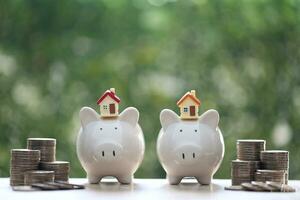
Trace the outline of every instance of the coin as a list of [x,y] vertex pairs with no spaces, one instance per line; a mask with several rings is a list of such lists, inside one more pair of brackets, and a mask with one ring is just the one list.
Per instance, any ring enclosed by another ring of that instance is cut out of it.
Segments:
[[243,187],[239,185],[234,185],[230,186],[226,186],[225,189],[226,190],[240,191],[243,190]]
[[65,190],[74,189],[72,185],[68,184],[53,182],[48,182],[44,184],[55,186],[59,188],[61,190]]
[[275,191],[279,191],[278,189],[271,186],[266,183],[262,182],[254,181],[252,181],[251,184],[258,187],[262,188],[263,190],[272,192]]
[[35,183],[31,185],[33,188],[38,188],[42,190],[57,190],[60,188],[57,186],[51,185],[44,183]]
[[281,191],[282,192],[294,192],[296,191],[295,188],[292,187],[288,185],[279,183],[278,182],[268,181],[266,183],[271,186]]
[[74,184],[63,181],[55,181],[55,183],[58,183],[67,185],[71,185],[73,188],[74,189],[83,189],[86,187],[84,185],[78,184]]
[[32,186],[12,186],[12,189],[15,191],[21,191],[26,192],[33,191],[37,191],[41,190],[37,188],[33,188]]
[[251,191],[265,191],[263,189],[250,183],[242,183],[241,185],[243,189]]
[[28,138],[27,140],[27,144],[33,145],[36,146],[34,145],[47,146],[52,146],[56,145],[56,139],[52,138]]

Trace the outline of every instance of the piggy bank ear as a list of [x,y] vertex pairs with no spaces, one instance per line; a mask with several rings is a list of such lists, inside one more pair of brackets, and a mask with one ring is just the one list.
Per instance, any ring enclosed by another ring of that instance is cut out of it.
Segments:
[[97,112],[91,108],[89,107],[85,107],[81,108],[79,115],[81,121],[82,127],[86,126],[88,123],[99,120],[99,116]]
[[161,111],[160,116],[160,121],[163,129],[165,130],[172,124],[180,121],[179,117],[176,113],[171,110],[167,109],[165,109]]
[[200,116],[199,121],[199,122],[207,125],[214,129],[217,128],[219,121],[219,114],[216,110],[212,109],[211,109],[207,111]]
[[129,107],[125,109],[119,116],[120,121],[124,121],[127,122],[133,126],[136,126],[137,122],[138,124],[139,117],[139,113],[137,109],[133,107]]

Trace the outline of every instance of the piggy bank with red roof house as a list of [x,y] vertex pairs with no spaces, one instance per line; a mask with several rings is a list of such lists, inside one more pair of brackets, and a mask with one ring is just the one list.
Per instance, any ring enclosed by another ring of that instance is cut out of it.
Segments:
[[119,114],[118,104],[120,103],[120,98],[116,94],[114,89],[111,89],[104,92],[97,102],[100,107],[100,115],[93,109],[89,107],[83,107],[80,111],[79,115],[81,123],[81,128],[79,131],[77,139],[77,155],[82,166],[86,172],[89,183],[96,184],[100,182],[103,177],[110,176],[114,176],[121,184],[128,184],[132,182],[134,174],[142,162],[144,156],[145,144],[142,129],[138,123],[139,117],[139,113],[137,109],[133,107],[129,107]]

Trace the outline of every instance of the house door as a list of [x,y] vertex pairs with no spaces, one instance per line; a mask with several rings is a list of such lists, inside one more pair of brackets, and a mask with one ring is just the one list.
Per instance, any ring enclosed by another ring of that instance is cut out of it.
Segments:
[[110,114],[115,114],[115,104],[109,104],[109,108]]
[[195,116],[195,106],[190,106],[190,116]]

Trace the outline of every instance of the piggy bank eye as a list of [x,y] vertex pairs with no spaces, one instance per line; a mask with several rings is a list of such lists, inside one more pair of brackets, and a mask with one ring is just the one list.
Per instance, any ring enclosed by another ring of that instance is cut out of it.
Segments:
[[197,128],[196,130],[195,128],[194,132],[198,132]]
[[101,132],[103,130],[101,126],[100,129]]
[[183,132],[182,128],[181,130],[180,128],[179,132]]
[[119,128],[117,127],[113,128],[116,130]]

